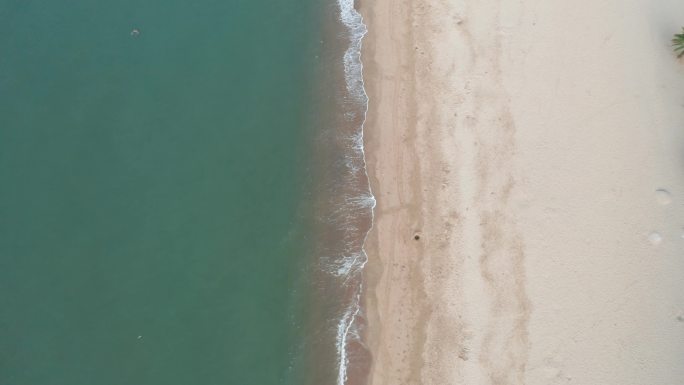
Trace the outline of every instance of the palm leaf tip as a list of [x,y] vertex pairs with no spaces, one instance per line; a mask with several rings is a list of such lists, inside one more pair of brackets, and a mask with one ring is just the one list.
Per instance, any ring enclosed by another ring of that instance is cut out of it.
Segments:
[[684,28],[682,28],[682,33],[680,34],[675,34],[673,39],[672,40],[674,51],[677,55],[677,57],[681,58],[684,54]]

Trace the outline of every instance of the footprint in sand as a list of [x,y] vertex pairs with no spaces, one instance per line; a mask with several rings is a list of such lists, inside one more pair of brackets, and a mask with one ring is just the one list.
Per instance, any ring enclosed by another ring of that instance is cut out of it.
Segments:
[[670,192],[668,190],[664,189],[657,189],[655,192],[655,198],[656,200],[659,204],[664,206],[670,204],[672,201],[672,196]]

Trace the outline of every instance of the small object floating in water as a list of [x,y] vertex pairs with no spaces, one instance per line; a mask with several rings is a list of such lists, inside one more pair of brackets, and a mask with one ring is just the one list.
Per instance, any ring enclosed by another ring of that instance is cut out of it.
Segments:
[[138,340],[142,339],[142,335],[138,335],[137,338]]
[[135,28],[130,32],[130,36],[137,37],[140,33],[139,29]]

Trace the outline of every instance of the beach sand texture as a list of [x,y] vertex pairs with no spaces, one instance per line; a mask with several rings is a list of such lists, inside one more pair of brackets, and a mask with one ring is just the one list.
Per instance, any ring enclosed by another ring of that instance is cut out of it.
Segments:
[[370,178],[377,201],[375,221],[366,246],[369,257],[366,278],[367,340],[373,356],[371,385],[436,384],[574,384],[611,385],[682,384],[684,370],[684,63],[673,55],[669,40],[684,24],[684,3],[680,0],[583,0],[576,2],[552,0],[374,0],[359,4],[370,31],[363,42],[364,75],[370,102],[365,133]]

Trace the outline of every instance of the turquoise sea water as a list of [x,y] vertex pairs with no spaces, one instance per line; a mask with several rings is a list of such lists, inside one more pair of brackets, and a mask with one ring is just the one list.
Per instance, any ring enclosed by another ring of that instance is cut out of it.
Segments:
[[178,385],[360,384],[369,362],[363,343],[362,272],[366,257],[362,249],[374,202],[365,172],[361,131],[367,101],[360,76],[359,47],[365,29],[350,0],[244,0],[69,2],[0,0],[0,385]]
[[148,1],[0,1],[0,343],[0,385],[241,384],[300,384],[305,369],[302,322],[307,315],[308,250],[306,229],[311,180],[309,171],[310,139],[316,128],[307,124],[317,47],[320,41],[319,8],[313,0]]

